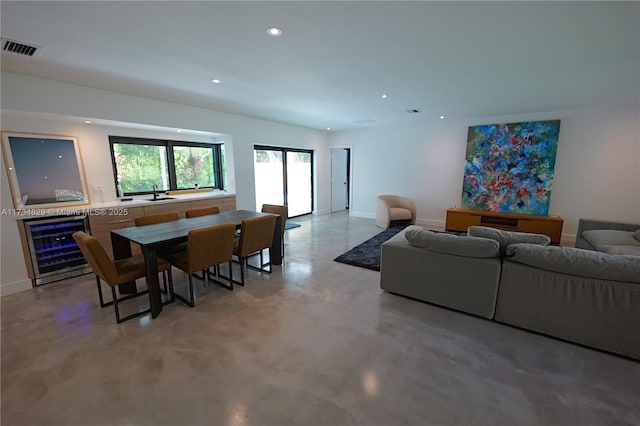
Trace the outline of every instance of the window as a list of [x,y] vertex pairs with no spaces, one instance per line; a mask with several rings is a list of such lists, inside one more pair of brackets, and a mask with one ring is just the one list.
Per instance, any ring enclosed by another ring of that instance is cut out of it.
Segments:
[[213,144],[111,136],[109,137],[115,182],[121,185],[124,195],[133,195],[149,193],[153,192],[153,184],[159,191],[196,188],[194,187],[224,189],[224,151],[221,144]]

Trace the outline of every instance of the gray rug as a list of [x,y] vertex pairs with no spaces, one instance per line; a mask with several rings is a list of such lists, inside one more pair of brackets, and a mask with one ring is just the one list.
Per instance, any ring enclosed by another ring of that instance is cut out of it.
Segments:
[[381,245],[406,227],[403,224],[399,226],[393,226],[385,230],[368,240],[337,257],[333,260],[338,262],[377,271],[380,270]]

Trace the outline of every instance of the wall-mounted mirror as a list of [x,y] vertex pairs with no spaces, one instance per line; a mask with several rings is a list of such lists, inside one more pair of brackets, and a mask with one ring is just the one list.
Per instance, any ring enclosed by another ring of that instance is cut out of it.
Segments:
[[77,138],[70,136],[2,132],[3,145],[3,154],[9,179],[15,208],[19,209],[36,207],[45,208],[90,204]]

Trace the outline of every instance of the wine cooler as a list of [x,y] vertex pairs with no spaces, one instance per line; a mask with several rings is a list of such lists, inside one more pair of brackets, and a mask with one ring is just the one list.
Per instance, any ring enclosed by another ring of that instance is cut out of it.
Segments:
[[86,215],[77,215],[43,219],[25,220],[24,223],[35,277],[34,279],[35,285],[40,285],[74,276],[85,274],[91,271],[84,257],[72,236],[75,231],[86,231],[88,227],[88,221]]

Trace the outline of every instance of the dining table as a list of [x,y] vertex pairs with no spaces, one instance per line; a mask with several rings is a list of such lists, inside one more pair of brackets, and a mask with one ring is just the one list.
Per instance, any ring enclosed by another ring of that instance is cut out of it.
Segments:
[[[189,231],[230,222],[235,224],[237,229],[241,229],[242,220],[261,216],[276,215],[276,221],[272,245],[269,250],[269,260],[272,265],[282,265],[282,221],[280,215],[259,212],[248,210],[237,210],[191,218],[184,218],[173,221],[141,226],[134,226],[111,231],[111,237],[114,260],[131,257],[131,243],[139,244],[146,263],[146,276],[149,292],[150,306],[152,318],[156,318],[161,312],[163,307],[158,277],[157,256],[170,251],[172,247],[187,241]],[[136,293],[137,289],[134,281],[120,286],[119,293]]]

